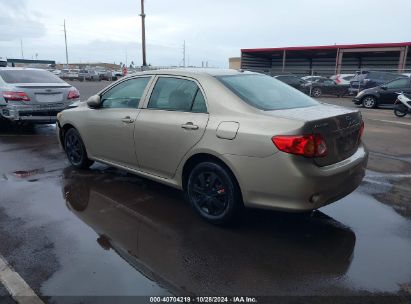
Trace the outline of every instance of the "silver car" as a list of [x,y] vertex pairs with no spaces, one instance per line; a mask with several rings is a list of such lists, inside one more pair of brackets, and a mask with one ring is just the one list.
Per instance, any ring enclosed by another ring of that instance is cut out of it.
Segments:
[[16,122],[27,123],[55,123],[57,113],[65,109],[74,102],[79,100],[80,97],[79,92],[76,88],[65,82],[58,77],[47,71],[39,69],[23,68],[0,68],[0,117]]
[[102,162],[185,191],[192,206],[205,219],[216,224],[222,224],[232,221],[244,206],[290,211],[309,211],[337,201],[357,188],[364,176],[368,153],[361,140],[364,126],[360,111],[320,103],[274,78],[260,74],[217,69],[207,70],[159,70],[132,74],[111,85],[75,108],[63,111],[58,115],[57,128],[58,136],[72,165],[78,168],[87,168],[95,161]]

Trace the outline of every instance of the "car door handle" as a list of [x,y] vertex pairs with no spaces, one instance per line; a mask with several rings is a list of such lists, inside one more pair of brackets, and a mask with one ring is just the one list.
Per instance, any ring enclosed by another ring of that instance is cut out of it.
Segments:
[[180,126],[184,129],[189,130],[196,130],[200,127],[198,125],[194,125],[192,122],[188,122]]
[[134,119],[131,119],[130,116],[127,116],[121,119],[123,121],[121,122],[128,123],[133,123],[134,121]]

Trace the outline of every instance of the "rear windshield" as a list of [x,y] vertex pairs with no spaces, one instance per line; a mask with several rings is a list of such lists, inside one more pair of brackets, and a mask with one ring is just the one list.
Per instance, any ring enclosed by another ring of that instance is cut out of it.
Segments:
[[43,70],[0,70],[0,75],[6,83],[64,83],[61,79],[50,72]]
[[313,106],[319,104],[316,101],[299,91],[284,83],[269,76],[258,74],[243,74],[241,75],[217,76],[215,77],[223,83],[223,84],[247,103],[254,107],[263,110],[274,110],[296,108]]

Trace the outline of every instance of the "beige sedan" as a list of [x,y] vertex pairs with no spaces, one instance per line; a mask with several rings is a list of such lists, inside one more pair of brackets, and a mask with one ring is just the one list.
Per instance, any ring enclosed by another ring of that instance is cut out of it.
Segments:
[[319,103],[302,93],[271,77],[256,73],[217,69],[205,70],[201,69],[185,70],[149,71],[131,75],[114,83],[75,108],[63,111],[57,116],[58,136],[71,164],[78,168],[88,168],[95,161],[108,164],[185,191],[192,206],[204,219],[216,224],[225,224],[235,219],[244,206],[289,211],[310,211],[340,199],[356,189],[364,177],[368,154],[361,140],[364,125],[359,111]]

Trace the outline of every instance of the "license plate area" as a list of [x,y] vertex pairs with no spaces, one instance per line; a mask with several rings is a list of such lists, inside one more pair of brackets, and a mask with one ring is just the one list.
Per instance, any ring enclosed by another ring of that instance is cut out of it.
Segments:
[[36,95],[36,100],[39,102],[43,102],[47,103],[52,102],[61,102],[63,99],[63,94],[61,93],[50,93],[46,94],[38,93]]

